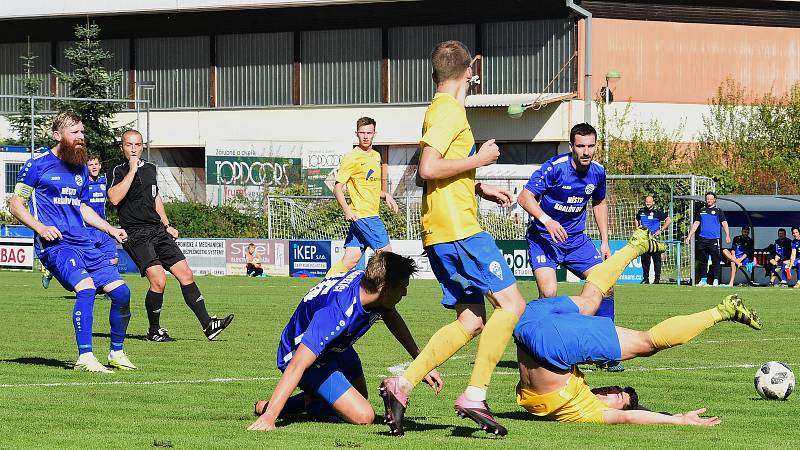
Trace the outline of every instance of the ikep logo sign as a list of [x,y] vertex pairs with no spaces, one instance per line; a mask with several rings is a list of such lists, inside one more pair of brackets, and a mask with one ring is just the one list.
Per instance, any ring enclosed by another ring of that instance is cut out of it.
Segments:
[[290,241],[290,258],[289,265],[290,276],[298,276],[321,277],[325,275],[331,265],[331,241]]

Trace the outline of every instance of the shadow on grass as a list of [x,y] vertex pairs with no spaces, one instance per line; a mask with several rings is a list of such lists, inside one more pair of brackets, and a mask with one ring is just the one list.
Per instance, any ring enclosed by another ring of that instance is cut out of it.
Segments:
[[505,419],[525,421],[529,421],[533,420],[540,421],[547,421],[546,419],[536,416],[526,411],[520,410],[515,411],[495,413],[495,417],[501,419]]
[[[403,421],[404,428],[404,432],[419,432],[433,430],[440,430],[450,428],[449,425],[422,423],[415,420],[415,417],[405,417]],[[384,423],[384,416],[380,415],[376,415],[373,423],[379,425],[384,425],[387,429],[384,431],[377,433],[378,435],[396,437],[389,432],[388,427]]]
[[[136,334],[138,335],[130,334],[126,334],[125,340],[130,340],[149,341],[146,335]],[[92,334],[93,337],[102,338],[109,338],[111,337],[109,333],[101,333],[97,332]],[[207,341],[207,339],[189,338],[176,338],[176,341]],[[224,342],[226,341],[223,339],[216,339],[213,341]],[[165,343],[153,343],[156,344],[165,344],[169,345],[170,342]]]
[[458,437],[466,437],[474,439],[502,439],[501,437],[488,433],[481,429],[476,423],[475,427],[457,426],[453,427],[451,435]]
[[519,366],[517,361],[515,360],[510,360],[508,361],[499,361],[496,367],[501,368],[519,369],[518,368]]
[[70,370],[74,368],[74,363],[70,361],[63,361],[50,358],[34,357],[20,357],[22,358],[6,359],[0,360],[0,362],[28,365],[44,366],[61,368]]

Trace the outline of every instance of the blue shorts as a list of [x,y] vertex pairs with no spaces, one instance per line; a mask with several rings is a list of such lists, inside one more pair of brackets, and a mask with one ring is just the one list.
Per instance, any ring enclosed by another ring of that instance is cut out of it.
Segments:
[[376,216],[359,219],[351,223],[344,245],[344,247],[359,247],[363,253],[367,246],[374,250],[378,250],[385,247],[390,243],[388,234],[385,226],[379,216]]
[[118,259],[119,257],[117,249],[117,244],[116,240],[106,233],[91,227],[90,232],[96,248],[101,251],[108,260]]
[[585,272],[603,261],[602,256],[591,240],[584,234],[571,235],[564,243],[553,243],[549,235],[528,233],[527,238],[531,267],[533,271],[539,268],[551,268],[555,270],[559,263],[582,279]]
[[101,288],[106,285],[122,279],[116,267],[112,265],[106,256],[94,247],[82,248],[65,245],[50,247],[40,258],[42,263],[67,291],[74,291],[76,285],[85,279],[91,278],[96,288]]
[[299,387],[305,392],[314,395],[332,406],[352,385],[355,380],[363,376],[362,364],[356,351],[352,347],[340,353],[336,353],[334,357],[321,361],[317,360],[305,372],[299,383]]
[[567,296],[556,297],[534,300],[528,303],[524,312],[514,331],[515,342],[522,347],[538,362],[546,366],[560,370],[569,370],[575,365],[583,363],[604,363],[621,360],[621,350],[619,340],[614,323],[609,317],[589,316],[580,314],[578,306]]
[[457,304],[484,304],[484,294],[491,292],[498,292],[514,284],[516,280],[504,257],[499,250],[492,236],[485,232],[480,232],[472,236],[456,241],[437,244],[425,247],[432,270],[440,284],[443,292],[442,304],[448,308],[453,308]]

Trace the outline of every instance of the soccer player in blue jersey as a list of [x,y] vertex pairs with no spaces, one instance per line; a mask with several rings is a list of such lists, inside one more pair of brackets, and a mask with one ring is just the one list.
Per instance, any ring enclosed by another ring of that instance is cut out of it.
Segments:
[[737,268],[743,268],[748,275],[752,273],[754,245],[753,239],[749,235],[750,230],[749,227],[742,227],[741,235],[734,237],[730,250],[723,249],[723,254],[731,262],[729,287],[733,287]]
[[[388,251],[376,253],[370,260],[364,271],[359,270],[328,276],[309,291],[301,301],[282,333],[277,354],[277,366],[283,373],[269,400],[256,402],[255,412],[260,416],[248,429],[266,431],[275,429],[275,422],[283,414],[307,412],[317,420],[363,424],[370,424],[374,419],[374,412],[368,400],[367,386],[360,360],[352,345],[378,320],[382,319],[390,331],[412,357],[417,357],[419,350],[402,317],[395,307],[406,294],[410,278],[417,270],[413,260]],[[439,393],[443,381],[434,369],[425,377],[425,381]],[[299,386],[303,392],[291,397],[292,392]]]
[[[518,198],[518,203],[532,216],[526,236],[531,264],[541,299],[557,296],[556,268],[560,263],[583,280],[591,273],[593,268],[611,255],[608,239],[608,208],[606,200],[606,173],[604,167],[593,159],[596,149],[597,133],[593,126],[586,123],[574,125],[570,132],[570,154],[557,155],[544,163],[530,178]],[[586,208],[590,201],[601,240],[599,251],[585,233]],[[610,290],[597,310],[597,316],[614,318],[613,290]],[[607,368],[613,372],[624,370],[620,364],[613,364]]]
[[798,280],[796,282],[794,286],[795,289],[800,289],[800,228],[796,227],[792,227],[791,230],[793,239],[791,243],[791,248],[790,265],[789,270],[793,267],[795,268]]
[[99,362],[92,352],[93,305],[97,288],[101,288],[111,299],[109,318],[111,329],[111,345],[108,360],[110,366],[125,370],[137,369],[123,351],[123,343],[130,316],[130,290],[121,278],[116,268],[102,252],[96,248],[87,225],[102,230],[122,243],[127,237],[126,231],[112,226],[100,217],[85,201],[89,172],[85,164],[87,156],[84,138],[84,128],[80,117],[72,112],[62,112],[55,117],[53,125],[53,139],[58,143],[53,149],[28,160],[19,173],[14,193],[9,200],[9,211],[21,222],[36,233],[35,244],[37,256],[65,289],[76,292],[76,299],[72,315],[79,355],[74,367],[78,370],[111,373],[109,369]]
[[[664,230],[668,229],[673,220],[662,210],[655,206],[655,202],[653,197],[648,195],[645,199],[643,208],[638,211],[636,216],[637,226],[645,226],[653,236],[659,236]],[[662,261],[660,253],[643,253],[641,257],[643,276],[642,284],[649,284],[650,265],[652,260],[654,272],[654,284],[658,284],[660,280]]]
[[785,288],[788,284],[788,276],[791,270],[792,260],[790,259],[792,250],[792,242],[786,236],[786,229],[780,228],[777,233],[778,237],[772,245],[772,254],[769,262],[770,266],[773,270],[771,274],[771,284],[776,285],[774,279],[776,273],[780,279],[780,287]]
[[696,218],[684,242],[688,246],[692,237],[699,229],[695,253],[696,265],[695,281],[699,287],[707,284],[700,279],[707,273],[707,262],[710,255],[712,263],[712,271],[708,273],[708,285],[718,285],[720,275],[721,235],[721,229],[724,230],[726,244],[731,242],[728,224],[724,212],[716,207],[717,197],[714,192],[707,192],[705,196],[706,205],[699,210]]

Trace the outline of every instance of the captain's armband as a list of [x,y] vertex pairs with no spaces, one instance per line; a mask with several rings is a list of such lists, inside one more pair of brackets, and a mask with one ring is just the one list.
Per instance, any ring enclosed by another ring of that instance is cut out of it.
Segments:
[[17,182],[14,189],[14,195],[15,195],[26,201],[31,197],[34,191],[34,188],[23,183]]

